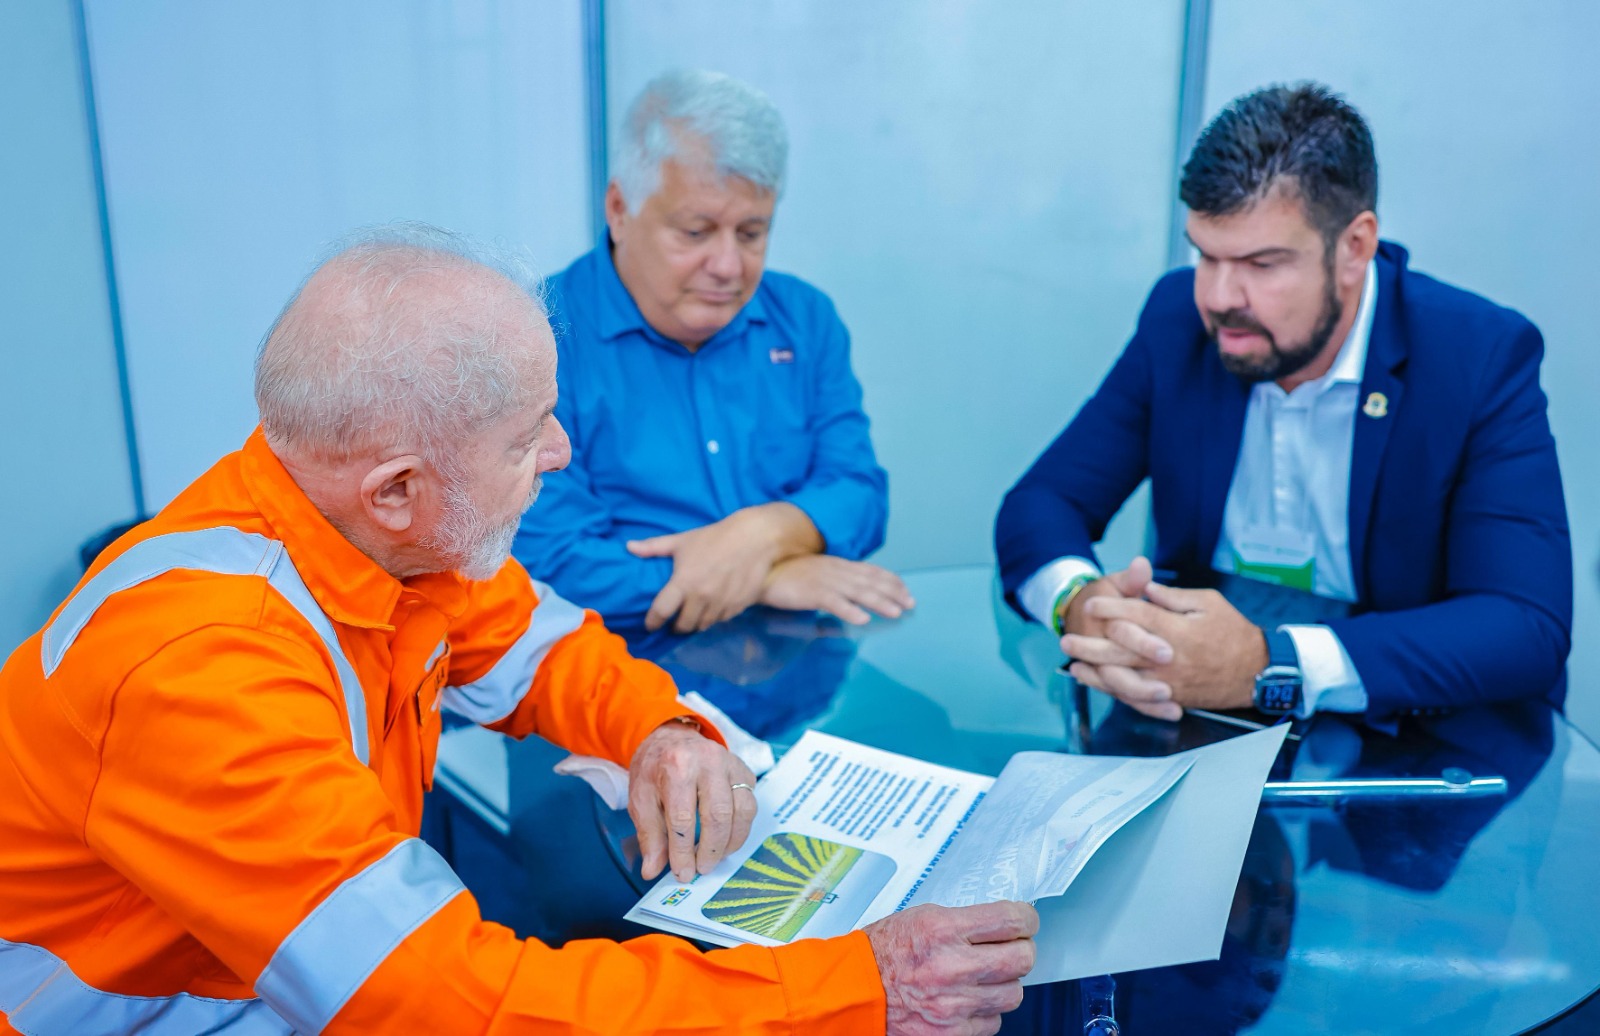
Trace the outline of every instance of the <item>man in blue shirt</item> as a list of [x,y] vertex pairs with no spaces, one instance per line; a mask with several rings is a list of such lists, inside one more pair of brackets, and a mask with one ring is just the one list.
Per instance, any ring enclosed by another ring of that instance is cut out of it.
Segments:
[[566,472],[548,482],[539,508],[524,520],[514,552],[533,575],[620,626],[693,632],[731,617],[753,604],[824,610],[857,624],[876,614],[896,617],[913,602],[898,576],[860,560],[882,545],[887,515],[886,474],[876,463],[858,384],[850,368],[848,334],[827,297],[795,277],[763,271],[774,207],[782,189],[787,143],[781,119],[767,97],[728,77],[708,72],[673,72],[649,83],[627,112],[606,204],[608,239],[551,280],[549,304],[558,334],[558,419],[571,435],[573,460]]

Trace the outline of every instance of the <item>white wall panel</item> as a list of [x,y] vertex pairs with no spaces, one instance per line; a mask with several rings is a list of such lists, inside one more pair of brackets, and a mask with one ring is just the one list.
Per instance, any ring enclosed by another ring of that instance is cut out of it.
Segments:
[[323,3],[318,0],[252,0],[220,4],[198,0],[88,0],[90,40],[99,89],[114,244],[120,276],[135,414],[150,505],[158,508],[223,453],[237,446],[256,422],[250,377],[255,346],[323,245],[358,225],[394,219],[420,219],[526,247],[544,267],[556,268],[588,246],[587,182],[579,0],[533,4],[486,0]]
[[[1169,216],[1183,2],[1115,3],[807,0],[611,0],[606,9],[612,126],[648,78],[672,66],[708,67],[740,77],[768,93],[782,111],[791,133],[790,188],[778,211],[771,267],[800,275],[830,293],[853,334],[855,370],[863,382],[880,459],[890,473],[892,521],[882,562],[900,567],[990,561],[992,519],[1002,494],[1077,409],[1124,345],[1146,292],[1163,269]],[[1142,540],[1143,508],[1112,537],[1111,556],[1132,554]]]
[[0,249],[0,339],[0,444],[5,456],[7,497],[0,519],[0,658],[33,633],[79,577],[78,545],[107,526],[135,517],[119,394],[86,113],[71,6],[67,0],[33,0],[27,4],[0,5],[0,126],[5,127],[0,166],[0,199],[4,199],[5,247]]

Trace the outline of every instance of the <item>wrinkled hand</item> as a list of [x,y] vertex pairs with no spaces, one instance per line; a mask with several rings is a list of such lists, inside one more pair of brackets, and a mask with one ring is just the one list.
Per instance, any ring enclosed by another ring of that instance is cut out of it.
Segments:
[[1139,600],[1153,579],[1149,560],[1136,556],[1127,569],[1107,575],[1085,586],[1072,600],[1063,624],[1068,633],[1061,638],[1061,651],[1074,662],[1068,670],[1081,683],[1108,692],[1148,715],[1176,721],[1181,715],[1181,708],[1173,703],[1170,685],[1149,673],[1149,669],[1172,661],[1173,646],[1155,633],[1126,619],[1101,617],[1088,607],[1090,601],[1098,598]]
[[887,997],[887,1033],[891,1036],[922,1036],[926,1034],[970,1034],[986,1036],[999,1030],[1000,1015],[1016,1008],[1022,1000],[1021,978],[1031,970],[1037,953],[1033,938],[1040,922],[1034,908],[1021,902],[998,902],[960,908],[923,905],[890,915],[866,927]]
[[773,564],[806,548],[811,540],[819,550],[821,541],[809,519],[796,506],[781,502],[742,509],[715,523],[677,533],[628,542],[627,549],[637,557],[670,557],[674,563],[671,577],[654,598],[645,618],[646,629],[654,631],[676,616],[673,629],[681,634],[702,630],[738,614],[757,600]]
[[[1153,635],[1171,646],[1171,661],[1144,669],[1148,679],[1170,688],[1170,700],[1155,706],[1147,699],[1125,697],[1105,675],[1106,666],[1087,664],[1072,666],[1075,678],[1111,693],[1146,713],[1170,719],[1180,718],[1182,706],[1212,709],[1244,708],[1252,704],[1253,678],[1268,662],[1264,633],[1241,614],[1217,590],[1178,589],[1152,583],[1145,588],[1146,600],[1102,598],[1089,605],[1089,614],[1106,622],[1111,646],[1104,654],[1115,662],[1143,655],[1139,647],[1145,635]],[[1139,632],[1131,636],[1126,635],[1130,627]]]
[[[757,811],[754,793],[733,784],[756,784],[756,776],[734,754],[688,725],[672,721],[654,730],[641,744],[630,764],[628,808],[637,830],[642,857],[642,875],[647,880],[654,879],[669,863],[674,876],[683,882],[716,866],[727,854],[743,844]],[[699,842],[695,838],[696,818],[699,822]]]
[[902,580],[894,573],[873,564],[820,554],[810,554],[789,558],[770,569],[758,602],[772,607],[801,611],[824,611],[852,624],[861,625],[870,621],[869,612],[894,619],[916,604]]

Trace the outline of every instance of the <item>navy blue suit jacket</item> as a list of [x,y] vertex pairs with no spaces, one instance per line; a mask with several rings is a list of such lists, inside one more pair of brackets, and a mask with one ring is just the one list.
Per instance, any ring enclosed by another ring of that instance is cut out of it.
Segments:
[[[1349,543],[1359,606],[1352,617],[1329,623],[1349,654],[1367,690],[1370,713],[1386,714],[1517,698],[1564,700],[1573,593],[1570,541],[1556,454],[1539,377],[1543,338],[1524,316],[1408,269],[1406,249],[1384,241],[1375,260],[1379,291],[1359,399],[1378,391],[1388,399],[1385,416],[1356,415],[1349,500]],[[1210,566],[1241,441],[1250,387],[1225,370],[1195,308],[1191,268],[1163,276],[1149,296],[1133,338],[1094,396],[1005,497],[996,523],[996,550],[1008,599],[1041,566],[1060,556],[1090,557],[1112,516],[1145,478],[1151,478],[1156,567],[1176,570],[1180,584],[1204,585],[1214,577]]]

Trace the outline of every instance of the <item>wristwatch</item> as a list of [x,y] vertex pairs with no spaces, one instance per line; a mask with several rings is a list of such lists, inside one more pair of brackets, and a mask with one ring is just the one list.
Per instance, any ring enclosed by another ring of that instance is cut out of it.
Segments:
[[1254,681],[1253,704],[1258,711],[1272,715],[1283,715],[1296,712],[1300,709],[1303,699],[1303,678],[1293,638],[1281,628],[1265,631],[1269,659],[1267,667],[1257,674]]

